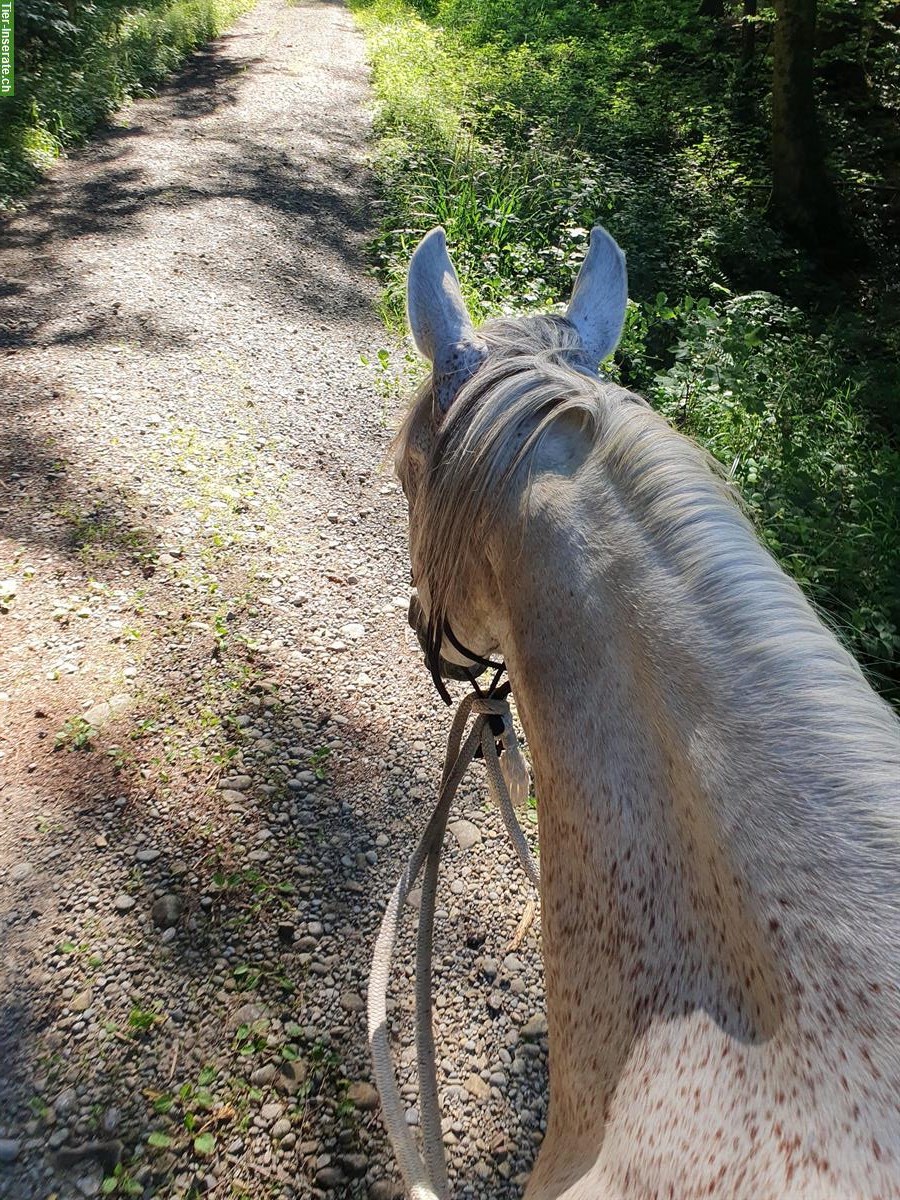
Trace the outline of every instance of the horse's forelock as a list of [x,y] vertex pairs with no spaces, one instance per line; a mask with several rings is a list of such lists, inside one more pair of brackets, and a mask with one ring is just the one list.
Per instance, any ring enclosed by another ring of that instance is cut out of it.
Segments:
[[488,350],[484,364],[474,377],[463,385],[444,416],[437,415],[430,379],[420,389],[397,439],[397,459],[401,477],[417,457],[420,471],[411,499],[411,535],[419,565],[429,585],[432,621],[438,629],[457,598],[466,592],[482,535],[507,500],[514,480],[528,467],[546,432],[563,414],[577,414],[591,439],[597,436],[605,387],[591,371],[576,330],[563,318],[551,315],[488,321],[478,331]]

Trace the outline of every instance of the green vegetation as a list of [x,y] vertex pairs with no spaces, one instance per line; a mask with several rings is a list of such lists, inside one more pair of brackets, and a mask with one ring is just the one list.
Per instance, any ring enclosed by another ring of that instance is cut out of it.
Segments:
[[66,749],[74,751],[91,751],[99,731],[81,716],[73,716],[65,721],[62,727],[57,733],[54,740],[54,750]]
[[236,16],[252,7],[253,0],[139,0],[135,5],[124,0],[18,0],[15,6],[16,96],[0,101],[0,209],[27,190],[39,175],[64,149],[81,143],[98,124],[131,96],[147,94],[183,62],[190,52],[219,34]]
[[828,170],[840,208],[836,221],[850,235],[818,244],[779,223],[771,208],[770,99],[772,8],[680,0],[661,5],[655,0],[351,0],[369,39],[380,106],[378,170],[383,190],[383,221],[374,249],[384,286],[387,323],[399,330],[406,265],[419,236],[434,224],[444,224],[469,302],[477,315],[547,306],[568,296],[593,223],[605,224],[628,253],[631,301],[624,339],[606,372],[644,395],[682,430],[699,439],[733,472],[767,543],[832,621],[887,695],[900,696],[900,289],[900,175],[900,36],[886,4],[873,0],[862,11],[841,0],[821,0],[815,80]]

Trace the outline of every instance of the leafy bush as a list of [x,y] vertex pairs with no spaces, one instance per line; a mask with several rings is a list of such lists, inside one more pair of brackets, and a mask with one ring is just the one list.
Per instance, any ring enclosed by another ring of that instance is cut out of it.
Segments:
[[803,314],[771,295],[759,293],[736,297],[718,306],[687,298],[674,308],[658,296],[655,310],[674,325],[674,362],[655,376],[647,394],[672,422],[699,440],[733,471],[765,541],[876,674],[900,659],[900,497],[900,454],[879,435],[859,403],[860,383],[847,373],[839,343],[829,331],[813,335]]
[[29,189],[39,175],[66,147],[81,143],[96,126],[130,96],[146,94],[182,63],[190,52],[215,36],[252,4],[252,0],[145,0],[134,8],[113,0],[61,3],[57,0],[18,0],[15,7],[16,33],[16,95],[0,101],[0,209]]

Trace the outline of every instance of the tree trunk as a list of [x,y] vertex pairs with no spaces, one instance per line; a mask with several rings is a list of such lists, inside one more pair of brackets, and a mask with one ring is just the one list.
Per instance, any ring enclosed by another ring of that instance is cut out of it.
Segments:
[[773,188],[772,207],[787,228],[807,242],[822,244],[831,241],[841,227],[836,189],[826,171],[817,119],[813,77],[816,0],[774,0],[775,13],[772,119]]

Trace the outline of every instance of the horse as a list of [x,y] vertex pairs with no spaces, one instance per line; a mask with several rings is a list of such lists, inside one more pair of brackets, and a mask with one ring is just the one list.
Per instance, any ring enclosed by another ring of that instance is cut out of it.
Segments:
[[635,394],[602,379],[596,368],[618,345],[627,306],[626,259],[611,235],[597,226],[564,315],[536,314],[472,324],[441,228],[430,231],[411,257],[407,301],[411,335],[432,368],[398,434],[395,467],[408,501],[410,556],[418,599],[410,613],[431,662],[445,677],[478,673],[484,660],[503,657],[533,762],[541,860],[541,916],[549,1044],[548,1126],[525,1192],[527,1200],[889,1200],[900,1192],[900,724],[799,588],[761,544],[723,470]]

